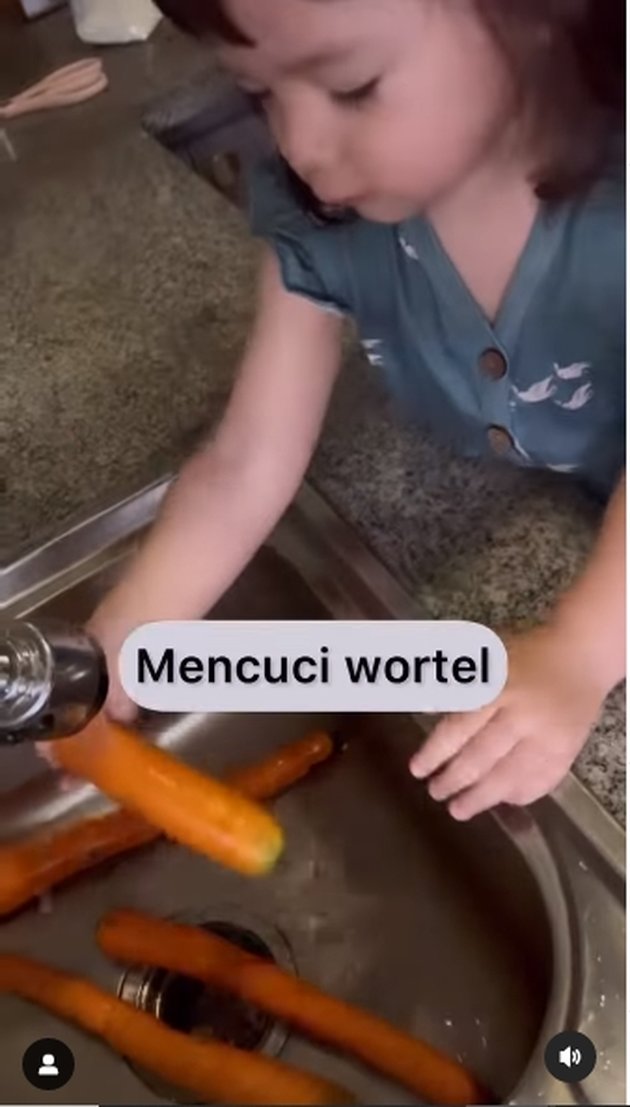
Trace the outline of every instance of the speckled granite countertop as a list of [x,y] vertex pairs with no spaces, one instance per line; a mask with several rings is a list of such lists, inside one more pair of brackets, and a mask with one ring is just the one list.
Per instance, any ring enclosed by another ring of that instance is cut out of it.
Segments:
[[[77,108],[24,118],[0,131],[0,214],[2,419],[8,444],[7,507],[0,529],[0,564],[11,560],[99,506],[132,492],[178,464],[227,391],[249,323],[254,252],[236,212],[140,129],[145,107],[209,60],[164,24],[148,43],[102,51],[111,85],[106,94]],[[60,13],[6,35],[0,28],[0,96],[90,51],[74,37],[68,13]]]
[[[207,62],[164,26],[147,45],[109,51],[104,55],[113,86],[108,96],[71,112],[26,120],[6,131],[13,154],[0,144],[0,254],[3,266],[0,356],[8,463],[0,561],[6,564],[96,509],[172,471],[223,406],[251,314],[255,250],[238,215],[187,170],[143,135],[138,122],[146,103]],[[598,511],[580,491],[559,478],[521,472],[500,465],[463,463],[399,423],[362,360],[351,358],[339,385],[311,474],[314,483],[420,600],[429,616],[468,618],[498,624],[542,613],[583,563],[598,524]],[[623,690],[616,692],[576,769],[616,819],[625,821],[625,722]],[[59,14],[18,33],[26,46],[20,60],[7,35],[0,36],[0,95],[87,51],[74,41],[67,15]]]

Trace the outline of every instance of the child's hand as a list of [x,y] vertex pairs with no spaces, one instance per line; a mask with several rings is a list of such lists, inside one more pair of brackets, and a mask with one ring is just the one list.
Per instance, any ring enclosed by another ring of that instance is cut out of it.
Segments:
[[528,805],[554,790],[569,772],[596,721],[608,690],[592,676],[584,646],[558,624],[548,624],[518,635],[503,637],[509,653],[509,677],[504,691],[492,705],[474,713],[453,715],[442,719],[410,764],[412,774],[421,780],[432,776],[428,791],[436,801],[449,801],[449,813],[462,822],[499,804]]
[[97,639],[104,651],[106,659],[109,679],[109,688],[105,709],[110,718],[121,723],[132,723],[139,710],[125,693],[119,680],[118,669],[119,654],[125,640],[138,623],[128,610],[123,616],[118,613],[114,594],[111,599],[107,598],[94,614],[87,625],[87,630]]
[[[100,643],[105,653],[109,679],[109,687],[105,710],[109,717],[121,723],[132,723],[137,714],[138,708],[127,696],[123,690],[118,677],[118,656],[123,643],[136,625],[127,618],[123,619],[117,615],[114,604],[108,597],[93,615],[86,628],[91,635]],[[36,742],[36,752],[51,768],[58,770],[59,766],[55,753],[56,742]],[[72,778],[63,773],[61,780],[61,788],[70,789],[74,783]]]

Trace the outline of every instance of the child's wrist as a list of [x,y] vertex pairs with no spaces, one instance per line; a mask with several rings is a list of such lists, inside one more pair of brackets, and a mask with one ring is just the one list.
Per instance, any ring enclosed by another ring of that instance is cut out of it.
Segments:
[[611,627],[610,622],[584,602],[580,596],[569,592],[559,602],[548,620],[548,625],[558,636],[566,656],[566,662],[581,673],[582,678],[589,681],[599,693],[602,701],[625,678],[625,653],[624,646],[616,627]]

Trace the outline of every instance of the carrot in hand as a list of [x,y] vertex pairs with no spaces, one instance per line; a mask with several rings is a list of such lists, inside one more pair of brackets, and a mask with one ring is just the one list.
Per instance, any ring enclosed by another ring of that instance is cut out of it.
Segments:
[[[0,847],[0,916],[12,912],[61,882],[106,860],[154,841],[162,833],[138,814],[122,809],[50,832],[41,832],[22,841]],[[332,739],[324,732],[314,732],[299,740],[282,746],[258,763],[231,772],[225,779],[228,784],[251,799],[265,801],[278,795],[308,773],[313,766],[327,759],[334,750]]]
[[273,1105],[350,1103],[354,1101],[345,1090],[324,1080],[257,1053],[248,1053],[218,1042],[194,1039],[171,1029],[151,1016],[112,996],[88,981],[20,956],[0,955],[0,992],[9,993],[37,1004],[103,1039],[118,1053],[206,1103]]
[[311,985],[294,977],[274,964],[243,951],[231,943],[197,928],[176,924],[130,911],[117,911],[106,915],[98,930],[98,944],[108,956],[126,963],[146,964],[186,974],[238,996],[325,1044],[352,1054],[374,1069],[404,1085],[425,1102],[433,1104],[478,1104],[488,1101],[474,1077],[462,1066],[429,1045],[396,1028],[381,1018],[323,993]]
[[171,838],[243,874],[257,875],[270,871],[283,849],[282,830],[269,813],[234,789],[185,765],[163,750],[143,740],[128,729],[110,722],[101,713],[79,735],[60,740],[55,745],[55,758],[67,772],[92,782],[105,793],[139,814]]

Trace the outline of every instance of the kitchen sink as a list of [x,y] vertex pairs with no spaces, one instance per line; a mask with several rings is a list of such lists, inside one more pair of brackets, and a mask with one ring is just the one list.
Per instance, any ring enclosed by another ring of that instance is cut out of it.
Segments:
[[[94,930],[103,913],[126,906],[213,927],[341,998],[364,1006],[464,1061],[492,1092],[493,1101],[509,1103],[625,1103],[624,832],[572,776],[554,796],[528,810],[500,809],[464,825],[457,825],[407,772],[408,757],[426,732],[430,719],[410,716],[200,715],[144,716],[140,725],[147,737],[208,772],[221,774],[315,728],[326,727],[338,738],[334,758],[273,804],[288,840],[285,854],[272,875],[258,881],[238,876],[164,840],[85,874],[0,925],[0,951],[16,950],[86,976],[190,1032],[223,1033],[245,1048],[261,1049],[345,1084],[363,1104],[414,1103],[418,1100],[363,1068],[252,1012],[232,1009],[219,997],[204,996],[188,981],[140,966],[128,971],[107,961],[96,948]],[[212,615],[225,619],[415,618],[423,613],[312,489],[306,486],[271,538]],[[98,1041],[25,1002],[0,996],[0,1099],[7,1103],[145,1104],[189,1101],[184,1094],[135,1069]],[[52,616],[82,622],[118,575],[159,505],[167,484],[160,484],[87,522],[12,568],[5,617]],[[0,839],[7,841],[46,825],[61,825],[107,809],[110,803],[90,786],[60,781],[29,746],[3,751],[0,787]],[[556,1082],[545,1069],[544,1049],[551,1036],[565,1029],[583,1030],[600,1052],[595,1072],[580,1086]],[[22,1055],[34,1039],[60,1038],[72,1049],[77,1063],[73,1080],[59,1092],[38,1092],[22,1076]]]

